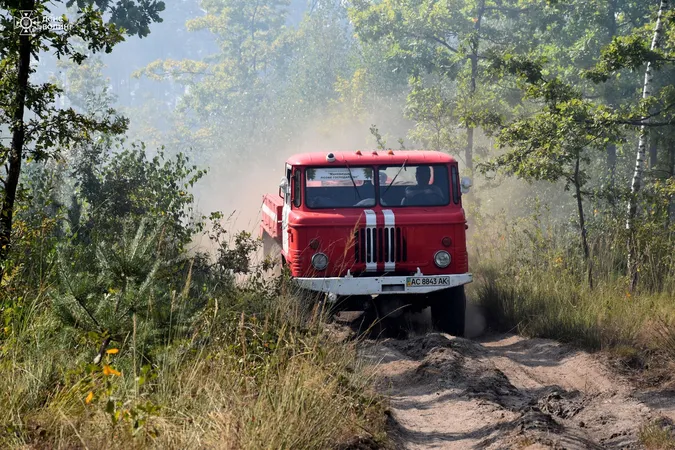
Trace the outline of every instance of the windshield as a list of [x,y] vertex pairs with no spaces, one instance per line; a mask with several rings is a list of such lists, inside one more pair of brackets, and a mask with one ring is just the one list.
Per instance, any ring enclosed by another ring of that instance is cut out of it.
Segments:
[[404,166],[396,166],[380,167],[380,204],[384,206],[443,206],[449,204],[449,181],[447,165],[406,165]]
[[373,167],[332,167],[328,168],[306,168],[306,204],[311,208],[317,209],[322,208],[369,207],[375,206],[376,202],[375,189],[373,182]]
[[[447,165],[407,165],[381,166],[378,171],[380,205],[392,207],[409,206],[444,206],[450,203],[449,177]],[[307,168],[305,172],[306,183],[305,188],[305,197],[307,206],[312,209],[333,208],[372,207],[376,205],[376,188],[372,182],[376,167],[326,167],[324,168]]]

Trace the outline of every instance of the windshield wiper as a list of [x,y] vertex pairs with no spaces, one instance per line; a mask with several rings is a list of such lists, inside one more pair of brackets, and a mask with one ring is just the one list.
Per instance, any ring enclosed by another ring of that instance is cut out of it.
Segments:
[[392,181],[387,187],[384,192],[383,194],[382,192],[381,198],[383,198],[386,194],[391,186],[392,186],[401,172],[405,167],[407,163],[408,159],[406,159],[401,167],[395,176],[392,180]]
[[359,192],[354,179],[352,175],[350,166],[349,165],[345,163],[346,166],[348,170],[350,178],[357,194],[360,202],[362,199]]

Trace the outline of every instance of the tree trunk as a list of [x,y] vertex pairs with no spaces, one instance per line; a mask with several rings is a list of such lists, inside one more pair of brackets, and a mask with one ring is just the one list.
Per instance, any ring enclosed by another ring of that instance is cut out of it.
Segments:
[[617,203],[617,199],[615,194],[616,174],[616,163],[617,159],[616,148],[617,150],[616,144],[611,144],[607,145],[606,152],[606,159],[609,175],[608,183],[609,187],[607,191],[607,199],[609,203],[612,207],[614,209]]
[[580,179],[579,173],[580,167],[580,154],[576,160],[574,179],[573,179],[575,187],[575,196],[577,200],[581,240],[582,247],[584,254],[584,258],[587,268],[587,279],[591,290],[594,286],[593,279],[592,262],[590,256],[590,251],[585,224],[585,218],[582,199]]
[[[616,162],[617,158],[616,153],[616,144],[610,143],[606,149],[606,158],[609,171],[609,183],[611,190],[613,190],[615,181],[616,169]],[[616,12],[617,7],[616,0],[609,1],[608,22],[607,30],[608,32],[608,42],[610,42],[617,33]],[[610,83],[607,87],[607,91],[605,93],[607,103],[612,107],[614,104],[616,90],[614,85]],[[614,204],[613,193],[610,201]]]
[[613,186],[615,177],[616,165],[617,158],[616,149],[616,144],[609,144],[606,149],[606,155],[607,165],[609,170],[610,176],[610,181]]
[[465,152],[465,156],[466,166],[471,174],[473,170],[473,156],[474,134],[474,128],[470,126],[467,129],[467,147]]
[[[0,283],[4,275],[4,263],[7,261],[10,249],[13,218],[17,190],[19,182],[25,139],[24,111],[29,77],[32,46],[30,35],[19,36],[19,52],[17,64],[17,86],[14,101],[13,121],[10,128],[12,133],[11,146],[7,163],[7,176],[5,181],[4,192],[0,209]],[[21,10],[34,10],[35,0],[26,0],[21,3]]]
[[[485,0],[481,0],[477,12],[477,14],[474,26],[474,33],[471,40],[471,51],[470,60],[471,64],[470,95],[470,99],[473,99],[476,89],[478,74],[478,61],[480,38],[479,34],[480,32],[481,24],[485,9]],[[473,173],[473,158],[474,136],[474,129],[472,125],[467,126],[467,146],[465,154],[466,165],[470,172]]]
[[657,166],[658,162],[658,149],[656,139],[652,138],[650,140],[649,163],[649,169],[653,169]]
[[[670,146],[670,154],[669,167],[670,171],[669,176],[670,179],[675,181],[675,146]],[[673,221],[675,221],[675,197],[671,197],[670,201],[669,210],[668,220],[666,222],[666,229],[668,229]]]
[[[635,253],[636,251],[633,224],[637,214],[638,204],[638,196],[642,186],[644,165],[648,140],[648,126],[649,118],[646,118],[640,129],[638,147],[634,172],[631,185],[631,192],[629,200],[626,227],[629,235],[628,242],[628,256],[627,267],[630,280],[630,289],[632,290],[636,287],[638,279],[638,274]],[[651,45],[652,50],[656,49],[659,44],[662,32],[663,24],[663,17],[668,6],[668,0],[661,0]],[[651,88],[653,76],[653,71],[651,62],[649,62],[646,67],[643,89],[643,99],[651,98]]]

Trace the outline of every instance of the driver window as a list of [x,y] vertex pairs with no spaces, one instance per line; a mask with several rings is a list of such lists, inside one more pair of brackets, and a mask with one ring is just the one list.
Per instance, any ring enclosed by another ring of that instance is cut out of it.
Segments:
[[[290,191],[291,185],[291,179],[292,169],[289,165],[286,168],[286,178],[288,185],[288,191]],[[284,202],[290,205],[291,196],[290,195],[286,195],[286,192],[284,192]]]
[[380,167],[380,201],[381,205],[402,206],[443,206],[449,204],[449,183],[447,166],[441,165],[403,165],[395,166]]
[[293,203],[295,207],[300,207],[301,203],[301,173],[299,169],[296,169],[293,178]]

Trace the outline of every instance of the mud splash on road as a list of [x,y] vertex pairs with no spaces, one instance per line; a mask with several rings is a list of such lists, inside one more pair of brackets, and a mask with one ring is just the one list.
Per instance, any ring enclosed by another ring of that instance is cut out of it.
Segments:
[[400,448],[415,449],[458,449],[555,448],[578,449],[609,448],[641,448],[639,433],[642,425],[660,416],[658,411],[653,410],[640,400],[629,383],[609,370],[599,358],[552,341],[540,339],[527,339],[512,335],[495,335],[474,340],[461,339],[442,334],[432,333],[401,340],[388,340],[366,343],[362,349],[362,356],[376,367],[377,390],[390,397],[392,426],[392,433]]

